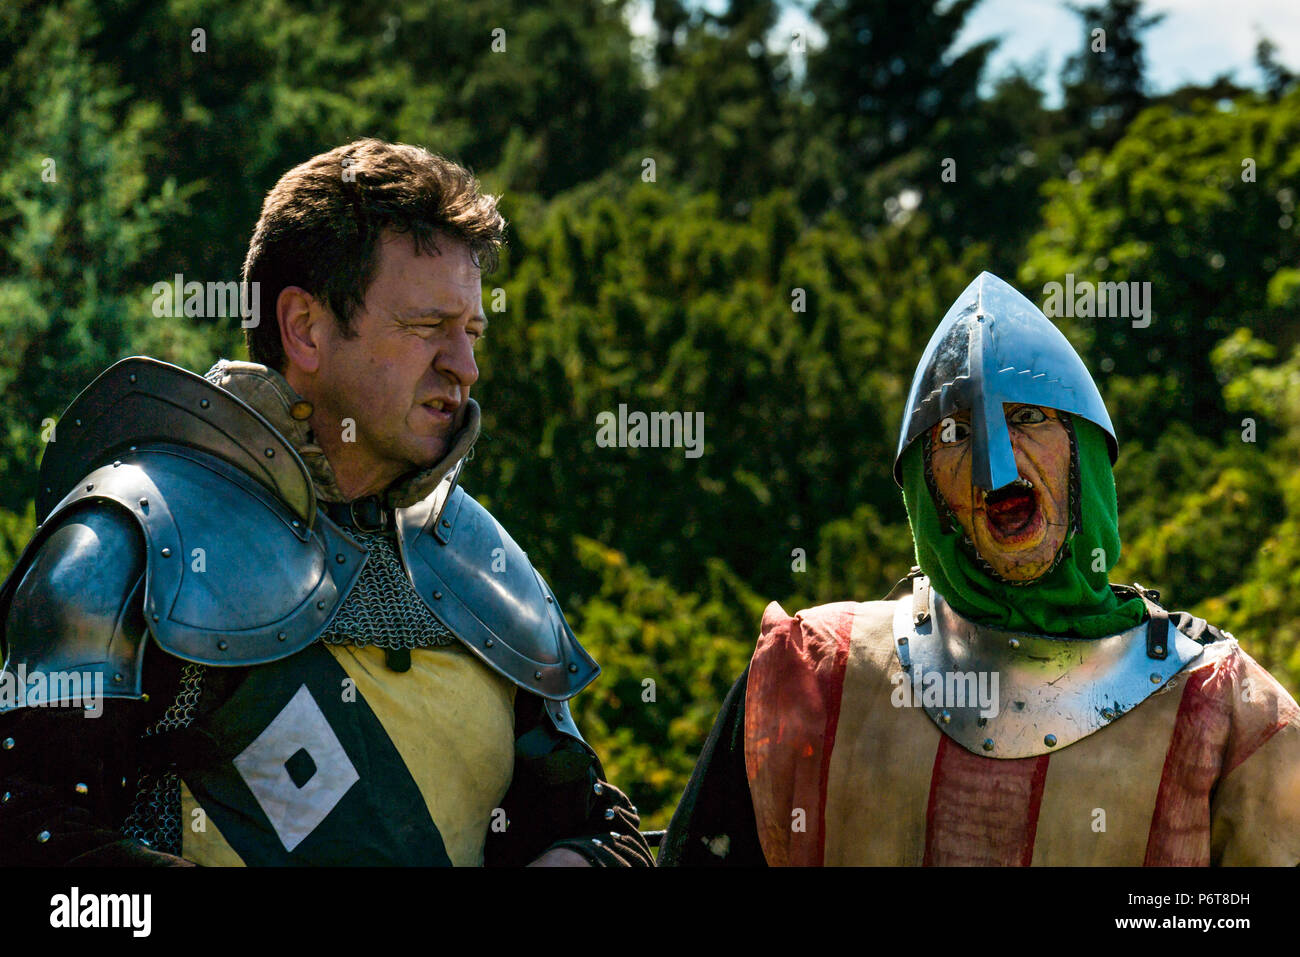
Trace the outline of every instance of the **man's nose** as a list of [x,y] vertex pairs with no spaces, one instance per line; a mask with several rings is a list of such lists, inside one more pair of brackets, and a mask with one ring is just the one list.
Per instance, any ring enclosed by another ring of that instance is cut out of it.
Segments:
[[478,379],[479,371],[474,357],[472,337],[467,331],[463,330],[454,336],[439,353],[434,366],[439,371],[454,378],[462,387],[469,388]]

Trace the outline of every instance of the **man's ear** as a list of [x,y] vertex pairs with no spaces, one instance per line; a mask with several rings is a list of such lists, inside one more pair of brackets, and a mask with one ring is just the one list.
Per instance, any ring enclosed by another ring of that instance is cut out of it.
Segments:
[[302,287],[288,286],[281,290],[276,303],[276,315],[287,366],[295,367],[308,374],[314,374],[320,368],[320,351],[323,346],[329,319],[313,296]]

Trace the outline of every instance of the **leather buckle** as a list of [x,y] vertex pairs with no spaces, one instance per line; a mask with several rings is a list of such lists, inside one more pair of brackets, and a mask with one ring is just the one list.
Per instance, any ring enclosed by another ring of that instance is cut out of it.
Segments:
[[353,526],[358,530],[368,532],[384,531],[388,528],[390,520],[390,512],[383,507],[377,495],[370,495],[348,502],[348,510]]

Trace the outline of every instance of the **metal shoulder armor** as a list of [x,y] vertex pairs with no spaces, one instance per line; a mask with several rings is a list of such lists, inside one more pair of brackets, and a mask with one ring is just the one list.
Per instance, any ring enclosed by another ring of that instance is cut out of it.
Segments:
[[556,702],[571,698],[596,678],[601,669],[581,646],[561,612],[553,592],[515,541],[487,510],[455,484],[458,469],[424,501],[397,511],[397,526],[403,559],[415,590],[438,618],[484,663],[523,689]]
[[1057,751],[1083,739],[1136,708],[1203,653],[1203,644],[1222,634],[1189,615],[1170,616],[1143,591],[1150,618],[1120,633],[1093,639],[1078,639],[1001,630],[966,619],[954,610],[922,575],[912,579],[913,593],[896,600],[893,633],[905,691],[949,738],[976,755],[1006,759],[1031,757]]
[[105,693],[117,697],[141,696],[141,656],[148,637],[167,653],[201,664],[236,666],[262,663],[290,655],[314,641],[355,581],[366,552],[327,522],[316,520],[315,494],[304,465],[288,442],[251,408],[232,395],[188,371],[147,358],[121,360],[98,378],[68,407],[43,461],[37,509],[43,521],[0,591],[0,618],[7,670],[22,664],[29,670],[72,662],[104,672]]

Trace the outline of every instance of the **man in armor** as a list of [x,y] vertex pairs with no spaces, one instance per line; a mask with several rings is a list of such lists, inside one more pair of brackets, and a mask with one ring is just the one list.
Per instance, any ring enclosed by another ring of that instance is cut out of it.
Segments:
[[1112,465],[1118,446],[1101,395],[1069,342],[1032,303],[994,275],[983,273],[958,297],[929,342],[912,384],[894,467],[911,522],[918,566],[883,601],[830,603],[789,616],[776,602],[767,607],[752,661],[729,694],[669,829],[659,863],[693,865],[1219,865],[1300,863],[1300,711],[1292,697],[1227,634],[1185,612],[1166,612],[1154,591],[1107,582],[1121,551]]
[[479,433],[479,408],[468,394],[479,373],[472,353],[485,328],[479,267],[494,260],[506,223],[467,170],[416,147],[363,140],[321,154],[287,173],[268,194],[245,261],[244,278],[267,318],[245,330],[252,362],[220,361],[203,377],[149,358],[124,359],[100,375],[68,408],[41,465],[37,532],[0,591],[6,682],[20,691],[0,713],[0,858],[5,864],[274,865],[652,865],[633,805],[610,784],[566,705],[600,670],[578,644],[548,586],[513,539],[457,482]]

